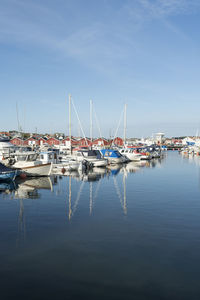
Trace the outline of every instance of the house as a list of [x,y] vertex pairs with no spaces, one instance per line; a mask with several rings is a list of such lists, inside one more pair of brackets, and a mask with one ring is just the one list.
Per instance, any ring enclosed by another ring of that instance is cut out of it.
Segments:
[[[66,146],[66,147],[70,147],[70,138],[68,137],[66,137],[66,138],[62,140],[62,144]],[[71,146],[75,146],[75,147],[79,145],[79,141],[77,140],[73,137],[71,137],[71,142]]]
[[33,146],[39,145],[39,143],[37,139],[33,137],[30,137],[24,141],[24,145]]
[[86,138],[82,138],[78,140],[78,146],[85,147],[87,147],[91,145],[91,143],[90,139]]
[[110,145],[110,141],[106,140],[108,139],[102,138],[99,138],[95,139],[92,143],[92,145],[101,146],[103,147],[106,146]]
[[16,146],[23,146],[25,141],[22,139],[18,137],[16,137],[12,139],[11,138],[10,143],[11,143]]
[[53,145],[60,145],[60,141],[57,139],[53,137],[49,138],[46,142],[50,145],[52,146]]
[[122,138],[118,137],[114,138],[116,139],[113,139],[112,143],[117,146],[118,146],[122,147],[124,144],[124,142]]
[[44,137],[40,137],[38,140],[38,145],[41,146],[45,144],[47,144],[47,139],[43,138]]

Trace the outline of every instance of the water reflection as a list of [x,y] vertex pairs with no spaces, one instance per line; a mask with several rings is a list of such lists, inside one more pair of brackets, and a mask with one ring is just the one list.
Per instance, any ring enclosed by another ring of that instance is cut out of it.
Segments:
[[[66,172],[62,175],[56,175],[49,177],[37,177],[33,178],[19,179],[14,182],[0,182],[0,193],[9,194],[13,194],[14,199],[26,199],[24,198],[36,199],[40,197],[40,194],[38,190],[48,190],[53,191],[53,186],[57,185],[62,178],[68,177],[70,181],[73,179],[77,181],[89,182],[94,182],[102,180],[103,178],[114,177],[121,173],[128,175],[128,173],[132,173],[139,172],[143,168],[152,168],[160,166],[162,162],[163,158],[161,159],[156,159],[149,161],[130,162],[126,164],[122,164],[110,165],[105,168],[96,167],[91,170],[87,172],[82,172],[76,171]],[[200,164],[199,163],[199,156],[198,159],[196,163]],[[90,185],[90,190],[92,189],[92,185]],[[118,185],[115,183],[116,187]],[[115,179],[112,180],[116,181]]]
[[18,186],[15,192],[15,198],[18,199],[28,198],[32,199],[36,199],[40,197],[38,190],[41,189],[53,190],[53,186],[52,181],[50,177],[39,177],[37,178],[27,178],[27,179],[22,181],[18,181]]
[[13,191],[17,189],[17,184],[15,182],[11,181],[9,182],[0,182],[0,193],[7,194],[9,194]]
[[[190,164],[182,164],[181,159],[176,153],[172,153],[171,157],[162,169],[158,169],[163,161],[156,160],[151,162],[134,163],[118,166],[113,166],[109,169],[94,170],[86,174],[71,173],[67,176],[57,176],[49,178],[36,178],[17,182],[18,186],[14,187],[7,185],[2,186],[2,192],[9,191],[17,201],[1,201],[1,250],[3,257],[1,264],[1,277],[3,281],[3,293],[10,292],[10,282],[15,282],[10,299],[16,295],[21,297],[20,290],[24,292],[27,285],[27,293],[22,295],[21,299],[29,298],[30,293],[56,298],[57,294],[60,290],[65,298],[72,298],[77,291],[87,299],[107,298],[114,299],[136,299],[175,299],[181,289],[180,299],[197,299],[196,295],[199,290],[197,277],[199,256],[199,215],[200,207],[199,194],[194,183],[196,176],[196,168]],[[39,198],[25,199],[33,194],[34,189],[39,193]],[[18,191],[23,188],[27,189],[25,194]],[[190,180],[189,185],[182,183]],[[14,247],[17,240],[18,250]],[[5,194],[5,198],[9,199],[9,195]],[[89,293],[91,286],[93,293]]]
[[[13,199],[19,199],[20,201],[19,223],[21,229],[24,222],[24,210],[23,199],[38,199],[42,197],[42,190],[48,190],[53,193],[56,185],[55,196],[63,196],[67,198],[67,214],[70,221],[77,209],[80,199],[83,194],[85,183],[89,184],[89,215],[92,215],[95,201],[98,196],[98,193],[103,179],[112,178],[115,191],[121,205],[124,215],[127,215],[127,204],[126,181],[129,174],[138,172],[144,168],[154,168],[161,165],[163,159],[155,159],[150,161],[130,162],[126,164],[111,165],[105,168],[101,168],[97,167],[85,173],[76,171],[67,172],[63,175],[56,175],[49,177],[37,177],[33,178],[19,179],[15,182],[0,183],[0,192],[6,195],[10,194]],[[72,193],[74,182],[80,182],[76,188]],[[68,181],[67,186],[67,191],[66,188],[65,181]],[[96,186],[93,186],[94,182]],[[84,196],[85,198],[85,191]]]

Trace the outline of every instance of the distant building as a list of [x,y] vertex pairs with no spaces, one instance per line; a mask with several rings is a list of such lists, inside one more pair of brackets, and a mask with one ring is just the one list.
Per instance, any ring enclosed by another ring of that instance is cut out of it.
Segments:
[[55,145],[59,145],[60,143],[61,142],[57,139],[52,137],[50,138],[46,141],[47,143],[48,144],[52,146]]
[[165,134],[163,133],[156,133],[156,142],[157,144],[161,144],[163,142]]
[[103,146],[108,146],[110,143],[111,142],[104,138],[98,138],[94,140],[93,140],[92,144],[98,146],[105,147]]
[[16,137],[12,139],[11,138],[10,143],[11,143],[16,146],[23,146],[24,144],[24,140],[18,137]]
[[113,139],[113,144],[117,146],[121,146],[121,148],[124,144],[124,142],[122,138],[118,137],[114,138],[116,139]]

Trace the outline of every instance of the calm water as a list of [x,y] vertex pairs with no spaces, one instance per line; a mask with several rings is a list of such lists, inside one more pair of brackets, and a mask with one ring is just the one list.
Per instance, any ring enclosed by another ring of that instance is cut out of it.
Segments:
[[0,184],[0,290],[1,299],[59,299],[128,299],[147,300],[167,299],[186,300],[200,299],[200,157],[193,159],[184,158],[175,151],[168,153],[164,159],[141,165],[131,163],[119,169],[114,167],[108,170],[97,169],[91,174],[80,176],[75,173],[70,176],[55,176],[50,179],[46,178],[33,179],[19,182],[14,186],[7,186]]

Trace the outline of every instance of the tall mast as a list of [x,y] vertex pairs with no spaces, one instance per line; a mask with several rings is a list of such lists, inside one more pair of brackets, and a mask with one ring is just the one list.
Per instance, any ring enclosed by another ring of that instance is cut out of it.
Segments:
[[90,133],[91,147],[92,150],[92,139],[93,131],[92,133],[93,128],[93,124],[92,113],[93,107],[92,106],[93,104],[91,99],[90,102]]
[[126,117],[127,113],[127,104],[125,104],[124,109],[124,147],[126,143],[126,133],[127,121],[126,119],[127,115]]
[[69,93],[69,135],[70,149],[70,154],[72,154],[71,139],[71,96]]

